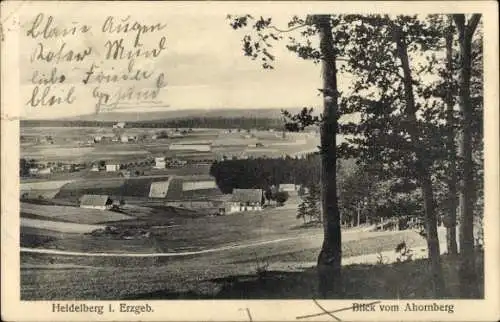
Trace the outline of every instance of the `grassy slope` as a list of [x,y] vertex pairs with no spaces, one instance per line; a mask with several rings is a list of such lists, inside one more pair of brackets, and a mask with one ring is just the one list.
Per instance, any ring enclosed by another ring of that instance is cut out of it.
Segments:
[[93,224],[106,222],[119,221],[134,218],[123,214],[115,212],[81,208],[77,207],[44,205],[36,205],[28,203],[21,203],[21,209],[23,213],[35,215],[45,218],[46,220],[61,221],[65,221],[83,224]]
[[[298,272],[272,271],[258,277],[254,265],[227,265],[216,263],[210,266],[194,265],[190,262],[181,260],[167,265],[155,264],[139,267],[102,267],[74,269],[52,269],[42,270],[26,269],[21,271],[21,300],[52,299],[52,300],[131,299],[298,299],[317,298],[316,280],[317,276],[313,268]],[[346,288],[344,298],[361,299],[421,299],[432,298],[429,273],[426,259],[411,262],[386,265],[356,265],[346,266],[343,271],[344,284]],[[457,259],[443,255],[443,266],[445,278],[451,298],[458,298]],[[481,288],[484,283],[483,272],[483,257],[480,253],[477,262]],[[78,279],[73,277],[78,273]]]

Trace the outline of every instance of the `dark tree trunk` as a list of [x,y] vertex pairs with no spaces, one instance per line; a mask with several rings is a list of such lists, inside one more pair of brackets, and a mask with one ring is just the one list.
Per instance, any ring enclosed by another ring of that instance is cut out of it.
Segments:
[[465,25],[465,16],[462,14],[458,14],[453,16],[459,33],[460,53],[460,69],[459,102],[461,116],[458,154],[461,161],[461,174],[459,200],[460,220],[460,265],[459,272],[461,297],[468,298],[473,298],[478,296],[477,274],[475,268],[474,240],[473,231],[473,203],[475,199],[474,192],[473,164],[472,155],[472,131],[471,127],[472,117],[472,105],[470,99],[471,59],[472,37],[480,18],[480,15],[474,15],[470,20],[469,24]]
[[427,170],[427,165],[424,163],[417,167],[420,173],[420,183],[424,197],[424,209],[426,216],[426,229],[428,252],[431,268],[433,291],[435,295],[441,297],[446,295],[445,285],[442,270],[440,256],[440,247],[437,230],[437,220],[435,212],[435,207],[433,195],[433,191],[431,177]]
[[319,292],[321,297],[336,298],[341,297],[342,293],[341,268],[341,235],[340,214],[338,206],[336,180],[336,146],[338,99],[336,71],[336,57],[329,15],[315,15],[314,20],[319,30],[320,46],[323,62],[323,94],[324,100],[323,121],[321,125],[321,165],[322,203],[324,235],[324,239],[321,251],[318,257]]
[[437,232],[437,226],[431,177],[428,169],[431,163],[427,154],[419,139],[420,135],[418,128],[418,123],[416,115],[417,110],[412,85],[413,83],[407,50],[407,45],[402,32],[399,27],[391,23],[393,35],[397,48],[398,56],[401,62],[403,71],[403,77],[406,106],[405,111],[408,123],[408,131],[415,148],[417,180],[422,189],[424,201],[424,208],[426,219],[426,229],[428,253],[432,278],[432,283],[433,291],[436,297],[441,297],[445,295],[445,288],[440,256],[440,247]]
[[447,137],[449,162],[448,181],[448,214],[444,221],[447,232],[446,236],[447,242],[447,250],[449,254],[454,255],[458,253],[457,243],[456,226],[457,196],[456,150],[454,125],[455,125],[453,108],[454,110],[454,94],[455,92],[453,83],[453,53],[452,49],[453,39],[453,28],[450,20],[450,25],[446,33],[446,61],[447,77],[446,82],[447,86],[445,99],[447,107],[447,112],[446,116],[448,129]]

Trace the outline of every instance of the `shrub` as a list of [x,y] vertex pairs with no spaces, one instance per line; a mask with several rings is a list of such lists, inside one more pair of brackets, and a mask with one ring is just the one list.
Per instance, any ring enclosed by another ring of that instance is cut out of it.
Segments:
[[407,246],[406,242],[403,241],[396,246],[395,251],[397,254],[398,252],[397,262],[404,262],[411,261],[412,259],[413,254],[413,250]]
[[276,200],[279,205],[283,205],[289,198],[289,196],[288,192],[284,191],[278,191],[275,196]]

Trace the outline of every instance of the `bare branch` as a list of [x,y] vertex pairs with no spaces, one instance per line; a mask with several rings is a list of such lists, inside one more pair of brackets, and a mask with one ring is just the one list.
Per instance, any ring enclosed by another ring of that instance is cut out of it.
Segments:
[[298,25],[289,29],[280,29],[274,26],[270,25],[269,28],[271,28],[278,32],[283,33],[287,33],[300,28],[308,26],[307,24],[301,24],[303,25]]

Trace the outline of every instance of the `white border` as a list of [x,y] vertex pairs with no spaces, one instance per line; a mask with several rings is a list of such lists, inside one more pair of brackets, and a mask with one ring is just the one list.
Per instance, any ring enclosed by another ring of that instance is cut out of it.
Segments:
[[[498,69],[498,4],[492,1],[366,2],[169,2],[101,2],[97,3],[83,2],[29,2],[11,1],[1,3],[2,26],[5,39],[1,44],[1,91],[2,95],[1,146],[1,228],[2,274],[1,279],[2,319],[9,321],[84,321],[88,320],[105,321],[117,320],[136,321],[142,320],[157,321],[167,320],[184,321],[248,321],[247,307],[255,321],[296,321],[297,316],[318,313],[318,308],[311,300],[287,301],[138,301],[138,303],[148,303],[154,307],[155,312],[142,315],[123,313],[106,314],[101,316],[70,313],[51,313],[51,301],[20,302],[19,263],[19,180],[18,176],[19,142],[18,102],[19,96],[18,40],[16,20],[20,12],[36,11],[76,10],[83,15],[89,14],[95,10],[112,12],[124,7],[128,10],[174,10],[181,14],[192,14],[199,12],[206,14],[220,12],[262,13],[271,14],[278,11],[282,14],[299,12],[322,13],[329,12],[342,13],[458,13],[481,13],[484,25],[485,133],[485,271],[485,300],[465,300],[437,301],[442,304],[455,303],[455,314],[421,312],[413,314],[373,312],[364,314],[346,311],[335,314],[341,319],[362,321],[377,320],[391,321],[408,320],[476,321],[481,320],[495,320],[499,318],[499,238],[499,168],[498,122],[499,118],[498,91],[499,86]],[[352,306],[353,301],[331,301],[319,301],[327,310]],[[433,301],[382,301],[386,303],[427,302]],[[329,316],[323,315],[311,320],[334,320]],[[101,301],[105,305],[111,302]],[[81,301],[90,304],[92,301]]]

